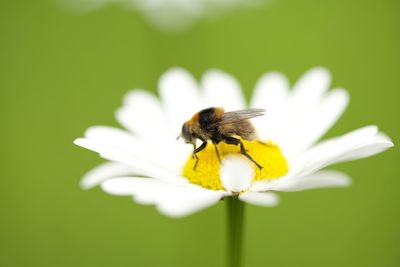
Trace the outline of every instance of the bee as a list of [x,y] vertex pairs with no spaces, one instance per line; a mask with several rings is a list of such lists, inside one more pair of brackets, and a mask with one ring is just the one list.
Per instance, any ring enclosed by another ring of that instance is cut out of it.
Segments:
[[[264,115],[265,109],[249,109],[226,112],[220,107],[209,107],[211,108],[204,109],[194,114],[191,119],[183,123],[181,132],[177,139],[183,138],[186,143],[193,145],[193,156],[196,160],[193,169],[195,170],[199,160],[198,156],[196,154],[204,149],[210,140],[214,146],[219,161],[221,162],[220,156],[217,145],[221,142],[237,146],[238,144],[240,147],[240,153],[255,164],[260,169],[264,168],[254,160],[247,152],[241,139],[250,141],[258,139],[255,129],[249,120],[252,118]],[[196,139],[202,140],[202,144],[198,147],[196,147]]]

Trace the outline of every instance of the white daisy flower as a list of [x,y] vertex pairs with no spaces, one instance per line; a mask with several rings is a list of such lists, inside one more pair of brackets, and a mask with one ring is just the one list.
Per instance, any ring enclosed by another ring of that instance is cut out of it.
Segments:
[[235,9],[243,8],[256,7],[268,1],[266,0],[59,0],[64,5],[78,11],[88,11],[97,9],[105,6],[114,5],[120,6],[124,8],[139,11],[146,19],[150,23],[160,30],[168,32],[173,31],[181,31],[186,29],[192,25],[197,21],[204,18],[216,17]]
[[100,184],[102,189],[109,194],[133,197],[136,202],[143,204],[154,204],[161,213],[174,217],[184,216],[208,207],[227,197],[234,196],[245,202],[263,206],[275,206],[278,202],[276,191],[298,191],[317,188],[348,186],[351,182],[347,175],[339,171],[323,170],[328,166],[336,163],[358,159],[382,152],[394,144],[375,126],[367,126],[338,137],[317,143],[342,114],[348,104],[349,94],[342,88],[329,89],[331,76],[324,68],[314,68],[304,74],[291,90],[286,76],[276,72],[267,73],[258,81],[249,107],[267,109],[266,115],[252,119],[262,143],[257,141],[244,141],[248,154],[265,168],[259,169],[239,153],[240,149],[236,146],[223,143],[218,145],[222,160],[221,165],[211,144],[197,154],[200,159],[195,171],[192,147],[176,140],[183,123],[201,109],[215,106],[222,107],[227,111],[243,109],[247,106],[238,82],[230,75],[218,70],[206,71],[199,84],[186,70],[175,68],[163,74],[159,82],[159,98],[144,90],[133,90],[126,95],[123,106],[116,112],[116,118],[126,130],[103,126],[90,127],[83,138],[75,139],[75,144],[97,152],[109,162],[96,167],[83,178],[81,185],[87,189]]

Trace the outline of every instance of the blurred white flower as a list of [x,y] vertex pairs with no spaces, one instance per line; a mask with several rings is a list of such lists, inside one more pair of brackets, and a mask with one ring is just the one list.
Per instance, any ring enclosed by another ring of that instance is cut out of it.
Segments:
[[89,11],[110,5],[117,5],[127,9],[136,10],[142,14],[153,25],[163,31],[181,31],[186,29],[199,19],[216,17],[235,9],[255,7],[259,6],[264,3],[270,0],[59,0],[62,4],[79,11]]
[[206,71],[199,84],[186,70],[175,68],[164,74],[159,81],[159,91],[160,99],[145,90],[133,90],[126,95],[123,106],[116,113],[117,120],[128,130],[124,130],[103,126],[90,127],[85,133],[85,137],[75,140],[76,144],[99,153],[102,157],[110,161],[95,168],[84,177],[81,184],[83,188],[88,188],[101,184],[102,189],[110,194],[132,196],[136,202],[144,204],[153,204],[164,214],[175,217],[187,215],[214,204],[225,197],[238,196],[240,200],[257,205],[272,206],[278,204],[278,196],[272,191],[298,191],[316,188],[349,186],[350,180],[347,175],[338,171],[321,170],[330,165],[370,156],[385,150],[393,145],[389,138],[378,130],[377,126],[367,126],[338,137],[315,144],[342,114],[348,103],[349,97],[347,92],[340,88],[329,90],[330,82],[330,73],[322,68],[314,68],[304,74],[291,90],[286,76],[276,72],[267,73],[258,81],[249,107],[267,109],[266,115],[252,120],[260,137],[266,144],[255,142],[246,142],[246,148],[251,156],[264,167],[261,171],[240,154],[238,147],[221,143],[219,147],[223,160],[221,166],[216,158],[214,149],[211,144],[198,154],[200,161],[195,171],[193,168],[192,147],[176,140],[183,122],[201,109],[213,106],[222,106],[228,111],[246,108],[246,104],[239,85],[235,78],[221,71],[215,70]]

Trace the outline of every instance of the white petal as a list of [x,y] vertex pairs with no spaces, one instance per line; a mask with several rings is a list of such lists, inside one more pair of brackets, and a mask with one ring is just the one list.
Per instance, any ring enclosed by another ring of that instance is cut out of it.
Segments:
[[231,155],[226,157],[222,162],[220,173],[221,181],[225,189],[232,192],[240,192],[248,189],[251,183],[254,176],[254,168],[243,156],[235,155]]
[[111,127],[103,126],[94,126],[87,129],[85,133],[85,137],[100,143],[104,146],[113,147],[127,152],[137,158],[142,159],[156,165],[175,172],[180,172],[185,161],[190,153],[190,146],[186,146],[183,142],[178,142],[175,137],[169,142],[165,141],[164,143],[155,143],[150,140],[142,140],[123,130]]
[[249,191],[239,195],[239,199],[248,203],[261,206],[268,207],[276,206],[279,202],[279,199],[277,195],[273,193],[269,192],[253,192]]
[[351,185],[351,180],[349,176],[341,172],[335,171],[330,171],[322,171],[309,175],[302,177],[286,177],[275,180],[266,181],[262,181],[254,183],[251,190],[258,191],[264,191],[268,190],[289,192],[300,191],[319,188],[338,187],[345,187]]
[[145,139],[155,142],[164,142],[169,140],[171,141],[176,138],[177,134],[173,132],[171,127],[167,124],[168,120],[165,113],[162,109],[159,100],[154,95],[142,90],[133,90],[127,94],[124,99],[124,106],[116,111],[116,119],[127,129]]
[[167,216],[174,217],[180,217],[187,216],[194,213],[211,206],[217,203],[224,197],[228,195],[228,193],[223,191],[215,191],[200,188],[196,189],[193,189],[182,191],[178,189],[171,190],[171,191],[167,198],[158,202],[157,209],[163,214]]
[[123,175],[134,174],[135,172],[133,168],[125,164],[114,162],[107,162],[97,166],[91,170],[87,173],[85,175],[81,180],[80,184],[82,189],[89,189],[98,185],[102,182],[108,179]]
[[286,131],[287,124],[286,123],[288,94],[289,92],[289,83],[286,77],[280,73],[276,72],[272,72],[265,75],[257,82],[251,102],[251,107],[256,108],[262,108],[266,109],[266,115],[256,118],[252,120],[262,140],[266,140],[270,139],[279,143],[280,134]]
[[116,195],[132,195],[138,203],[145,204],[154,204],[162,214],[172,217],[180,217],[188,215],[210,206],[218,202],[223,197],[227,195],[228,192],[208,190],[191,184],[185,185],[178,185],[166,183],[165,182],[150,178],[128,178],[122,177],[108,180],[102,183],[101,188],[108,193]]
[[303,75],[299,80],[294,87],[292,96],[293,102],[302,103],[306,104],[307,103],[311,104],[312,103],[318,101],[320,96],[321,96],[328,90],[331,79],[329,71],[326,69],[321,67],[317,67],[310,70]]
[[303,113],[304,119],[299,118],[296,124],[298,128],[293,135],[290,141],[286,143],[287,148],[290,152],[286,156],[290,158],[294,157],[302,152],[311,146],[321,138],[333,125],[342,114],[347,106],[349,98],[348,93],[342,89],[335,89],[324,97],[320,99],[320,102],[315,104],[314,106],[304,107],[304,110],[308,110],[308,113]]
[[[283,113],[287,115],[280,123],[286,126],[281,126],[281,130],[279,134],[279,139],[275,141],[278,142],[286,157],[291,158],[306,148],[313,143],[318,132],[322,132],[318,128],[324,124],[325,114],[320,114],[324,109],[322,103],[324,103],[325,93],[329,87],[330,81],[330,74],[325,68],[314,68],[304,74],[295,85],[293,90],[290,95],[288,102]],[[328,114],[327,119],[331,116]],[[318,139],[320,136],[318,133]]]
[[379,132],[375,137],[370,140],[366,141],[357,148],[352,151],[352,153],[350,153],[340,159],[340,161],[349,161],[367,157],[371,156],[384,151],[394,145],[391,140],[386,134]]
[[239,84],[236,79],[232,76],[221,71],[217,70],[210,70],[205,73],[202,78],[201,84],[203,88],[205,97],[204,108],[213,107],[223,107],[226,111],[230,111],[237,110],[245,108],[245,103],[243,95]]
[[292,162],[292,172],[297,176],[304,176],[317,171],[329,165],[337,163],[366,157],[383,151],[394,145],[386,136],[379,134],[376,126],[369,126],[354,131],[340,137],[326,141],[316,146]]
[[159,85],[159,93],[161,97],[163,105],[167,114],[173,130],[177,136],[180,132],[183,123],[192,117],[194,113],[199,111],[201,104],[200,94],[198,88],[199,87],[192,75],[185,70],[180,68],[173,68],[167,72],[160,78]]
[[279,109],[281,106],[281,104],[285,102],[288,95],[289,86],[289,82],[286,77],[282,74],[278,72],[269,72],[260,78],[255,87],[255,90],[251,102],[251,106],[255,108],[275,109]]
[[79,138],[74,141],[75,144],[93,151],[98,152],[100,156],[111,161],[119,162],[127,165],[131,166],[136,174],[147,176],[154,177],[161,180],[168,181],[172,183],[188,183],[186,179],[175,173],[165,169],[152,163],[145,160],[139,158],[123,149],[106,144],[93,140],[83,138]]
[[302,76],[291,91],[288,90],[289,84],[287,80],[282,74],[276,73],[270,73],[266,75],[257,83],[255,92],[252,102],[252,107],[260,107],[267,110],[266,115],[253,120],[258,131],[261,139],[266,140],[270,139],[279,145],[286,157],[290,160],[315,143],[334,123],[338,119],[345,109],[347,105],[349,97],[346,91],[342,89],[336,89],[326,94],[330,81],[330,74],[325,68],[313,68]]

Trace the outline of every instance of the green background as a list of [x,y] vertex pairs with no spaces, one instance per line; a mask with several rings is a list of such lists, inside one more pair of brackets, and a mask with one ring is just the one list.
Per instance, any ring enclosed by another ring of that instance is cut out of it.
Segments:
[[[183,66],[199,78],[207,68],[220,68],[236,76],[249,97],[257,79],[266,71],[277,70],[287,74],[292,84],[305,71],[316,65],[327,66],[333,73],[333,85],[346,87],[351,95],[350,107],[327,136],[337,135],[368,124],[378,124],[397,144],[400,131],[399,121],[400,25],[400,2],[396,0],[375,1],[321,0],[278,0],[257,9],[240,10],[221,18],[199,22],[187,32],[166,34],[153,28],[136,12],[114,7],[105,8],[88,14],[75,14],[62,9],[52,1],[21,0],[0,2],[0,158],[0,267],[41,266],[222,266],[225,261],[225,208],[223,203],[184,219],[170,219],[158,214],[154,207],[135,204],[128,198],[110,196],[97,189],[82,191],[78,186],[81,175],[102,161],[96,154],[72,145],[73,139],[82,135],[86,127],[99,124],[118,126],[113,116],[125,92],[132,87],[144,87],[156,93],[157,78],[171,66]],[[247,207],[244,266],[400,266],[399,153],[397,147],[375,157],[334,166],[352,175],[354,185],[347,189],[332,189],[280,194],[283,203],[275,208]]]

